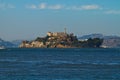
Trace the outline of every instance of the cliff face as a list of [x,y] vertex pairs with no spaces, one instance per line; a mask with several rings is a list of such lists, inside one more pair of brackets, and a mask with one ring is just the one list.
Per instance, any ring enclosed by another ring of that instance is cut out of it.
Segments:
[[76,47],[76,43],[78,43],[77,37],[72,34],[68,34],[63,32],[55,33],[48,32],[46,37],[42,38],[38,37],[36,40],[32,41],[23,41],[19,47],[24,48],[69,48]]

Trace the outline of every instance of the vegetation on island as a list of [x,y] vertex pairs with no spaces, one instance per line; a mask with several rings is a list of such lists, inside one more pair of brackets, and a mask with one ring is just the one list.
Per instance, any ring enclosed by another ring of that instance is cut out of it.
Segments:
[[92,38],[94,39],[90,38],[86,41],[79,41],[79,45],[84,48],[84,47],[87,48],[85,47],[90,48],[98,48],[102,45],[103,41],[103,39],[97,38]]
[[57,33],[48,32],[46,37],[37,37],[35,40],[31,41],[23,41],[21,45],[19,46],[22,48],[99,48],[103,41],[103,39],[97,38],[93,38],[95,39],[89,38],[88,40],[80,41],[78,40],[76,36],[75,37],[73,33],[69,34],[68,34],[64,32],[55,32]]

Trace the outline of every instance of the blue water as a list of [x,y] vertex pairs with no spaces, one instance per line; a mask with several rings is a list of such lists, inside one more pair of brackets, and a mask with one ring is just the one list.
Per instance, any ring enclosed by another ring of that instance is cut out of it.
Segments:
[[21,49],[17,48],[19,49],[8,49],[0,50],[0,80],[120,80],[120,50],[119,48],[113,49],[99,49],[94,48],[88,49],[79,49],[75,48],[71,49]]

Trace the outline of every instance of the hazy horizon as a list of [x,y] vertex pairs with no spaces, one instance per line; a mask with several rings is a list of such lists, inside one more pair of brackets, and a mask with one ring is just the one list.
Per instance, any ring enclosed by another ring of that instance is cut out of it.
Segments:
[[95,33],[100,33],[106,35],[115,35],[120,36],[120,1],[118,0],[83,0],[58,0],[18,0],[0,0],[0,38],[4,39],[9,41],[19,39],[33,39],[39,36],[45,36],[48,31],[55,32],[63,32],[65,27],[66,28],[68,33],[73,33],[76,35],[85,35]]

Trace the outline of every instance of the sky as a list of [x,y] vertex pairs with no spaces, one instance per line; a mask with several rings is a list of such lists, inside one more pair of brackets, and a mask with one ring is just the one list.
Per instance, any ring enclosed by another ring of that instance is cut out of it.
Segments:
[[120,36],[120,0],[0,0],[0,38],[1,38],[8,41],[17,40],[34,39],[39,36],[46,36],[46,34],[48,31],[55,32],[63,32],[64,30],[64,28],[66,28],[68,33],[73,33],[78,36],[95,33],[101,33],[105,35],[115,35]]

